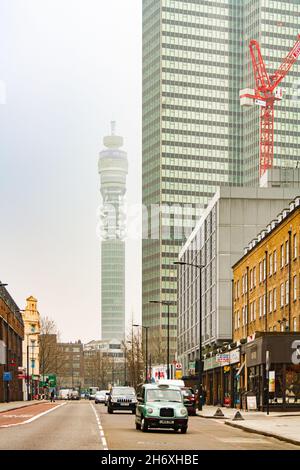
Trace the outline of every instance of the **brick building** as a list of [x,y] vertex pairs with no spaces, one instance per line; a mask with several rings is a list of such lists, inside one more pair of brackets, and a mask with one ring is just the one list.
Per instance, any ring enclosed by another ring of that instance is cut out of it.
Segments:
[[[300,197],[296,197],[282,212],[263,229],[257,237],[253,239],[245,249],[243,257],[234,264],[233,269],[233,341],[240,345],[241,353],[240,374],[235,374],[238,378],[237,388],[241,391],[251,391],[256,395],[259,409],[266,406],[268,399],[267,395],[269,390],[269,405],[273,407],[300,407],[300,246]],[[267,382],[266,375],[269,365],[271,377]]]
[[[3,284],[0,283],[0,402],[23,400],[22,385],[22,380],[18,379],[18,367],[22,367],[22,341],[24,337],[24,326],[21,314],[19,308]],[[9,372],[12,380],[4,381],[3,379],[4,372]]]

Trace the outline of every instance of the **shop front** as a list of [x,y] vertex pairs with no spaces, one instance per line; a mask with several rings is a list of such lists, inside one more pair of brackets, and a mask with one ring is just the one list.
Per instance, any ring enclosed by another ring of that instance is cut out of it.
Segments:
[[231,407],[238,407],[240,402],[240,375],[243,368],[240,362],[240,349],[238,348],[221,354],[216,354],[204,360],[204,378],[203,382],[206,393],[206,403],[209,405],[215,405]]
[[255,339],[244,346],[246,369],[246,373],[247,391],[251,392],[256,398],[257,405],[257,409],[265,410],[268,404],[270,409],[300,409],[300,334],[287,332],[277,333],[258,333]]

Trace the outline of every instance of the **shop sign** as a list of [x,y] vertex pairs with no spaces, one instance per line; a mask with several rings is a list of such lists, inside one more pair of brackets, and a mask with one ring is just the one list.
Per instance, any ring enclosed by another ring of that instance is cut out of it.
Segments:
[[247,396],[247,409],[250,410],[257,410],[257,401],[256,396]]
[[12,380],[12,373],[10,372],[4,372],[3,375],[3,381],[4,381],[8,382]]
[[4,341],[2,340],[0,340],[0,365],[5,365],[6,363],[6,345]]
[[175,379],[182,379],[182,370],[176,370],[175,373]]
[[225,353],[221,354],[217,354],[216,357],[216,362],[218,362],[220,364],[224,364],[224,363],[228,364],[230,360],[230,354],[228,353]]
[[195,366],[195,361],[190,361],[189,364],[188,368],[189,370],[189,374],[191,375],[195,375],[195,370],[196,364]]
[[234,364],[240,362],[240,349],[237,349],[230,351],[230,364]]
[[275,371],[269,371],[269,392],[274,393],[275,391]]

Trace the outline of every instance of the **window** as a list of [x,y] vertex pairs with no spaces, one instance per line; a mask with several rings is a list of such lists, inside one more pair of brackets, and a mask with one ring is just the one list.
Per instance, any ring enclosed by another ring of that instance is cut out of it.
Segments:
[[239,279],[237,282],[237,298],[239,298]]
[[294,259],[297,258],[297,236],[298,235],[294,234],[293,239],[293,253]]
[[275,311],[277,307],[277,291],[275,287],[273,290],[273,310]]
[[297,331],[297,321],[295,316],[293,319],[293,330],[294,332]]
[[259,265],[259,281],[261,284],[262,280],[263,274],[263,269],[262,262],[260,262]]
[[245,323],[245,309],[246,308],[242,307],[242,324],[244,327]]
[[273,309],[273,294],[272,290],[270,291],[269,292],[269,313],[272,313]]
[[250,322],[254,321],[253,320],[253,303],[250,303]]
[[266,258],[264,258],[263,263],[263,280],[267,279],[266,278]]
[[284,245],[282,244],[280,248],[280,267],[283,268],[284,264]]
[[35,332],[35,325],[33,324],[31,324],[31,332]]
[[282,308],[284,305],[284,286],[283,282],[280,286],[280,307]]
[[277,253],[276,249],[273,253],[273,273],[275,274],[277,270]]
[[286,241],[285,244],[285,264],[288,264],[289,262],[289,241]]
[[264,295],[263,298],[263,314],[265,317],[266,313],[266,295]]
[[256,287],[256,267],[254,267],[253,270],[253,287]]
[[269,256],[269,276],[271,276],[273,272],[273,257],[271,253]]
[[297,276],[296,274],[293,278],[293,300],[296,301],[297,299]]
[[289,283],[287,280],[285,283],[285,302],[287,306],[289,302]]
[[261,296],[259,299],[259,316],[261,319],[262,315],[263,303],[263,299]]
[[237,315],[237,325],[239,329],[240,327],[240,314],[238,310]]
[[254,301],[253,304],[253,319],[255,322],[256,318],[256,301]]

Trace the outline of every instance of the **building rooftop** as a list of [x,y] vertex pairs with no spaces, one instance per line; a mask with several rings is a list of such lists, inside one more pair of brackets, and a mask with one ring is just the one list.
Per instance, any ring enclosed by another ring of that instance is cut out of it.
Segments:
[[275,219],[274,219],[253,239],[249,243],[244,249],[244,253],[243,257],[236,262],[233,267],[237,265],[241,260],[263,241],[267,238],[289,217],[296,211],[300,209],[300,196],[298,196],[290,202],[288,208],[284,208],[278,215]]

